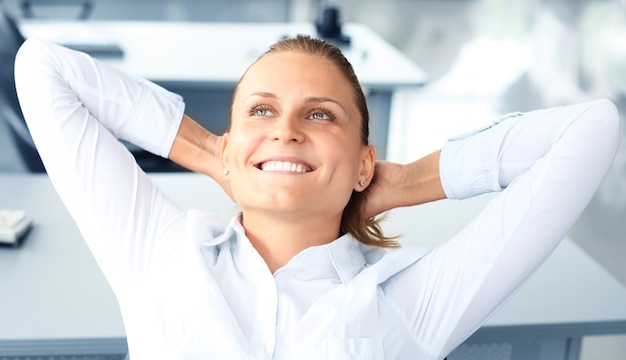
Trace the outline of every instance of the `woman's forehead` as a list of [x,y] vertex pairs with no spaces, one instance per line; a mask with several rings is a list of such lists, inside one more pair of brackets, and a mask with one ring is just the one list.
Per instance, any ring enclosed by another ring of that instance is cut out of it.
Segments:
[[236,95],[246,97],[255,92],[293,92],[298,91],[303,93],[312,92],[314,96],[327,96],[334,95],[341,99],[352,100],[350,84],[337,65],[330,60],[318,55],[293,51],[280,51],[278,52],[265,54],[249,67],[239,83]]

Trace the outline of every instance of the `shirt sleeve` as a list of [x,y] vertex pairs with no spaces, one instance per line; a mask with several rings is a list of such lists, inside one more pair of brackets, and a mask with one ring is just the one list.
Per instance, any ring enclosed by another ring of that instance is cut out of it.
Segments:
[[171,205],[138,166],[130,153],[117,138],[131,142],[161,156],[167,156],[174,139],[184,112],[184,104],[181,98],[145,80],[124,73],[83,54],[43,41],[29,39],[21,47],[16,57],[15,74],[18,95],[25,119],[52,183],[75,221],[105,275],[114,288],[121,280],[150,266],[145,254],[153,254],[159,240],[171,235],[165,230],[182,217],[182,211]]
[[620,123],[615,106],[606,99],[569,106],[508,115],[493,125],[450,140],[441,150],[440,167],[442,183],[448,198],[466,198],[488,192],[501,191],[471,223],[452,239],[438,247],[385,284],[385,291],[405,313],[416,340],[431,358],[442,358],[459,345],[481,325],[540,265],[564,237],[594,194],[615,156],[620,140]]

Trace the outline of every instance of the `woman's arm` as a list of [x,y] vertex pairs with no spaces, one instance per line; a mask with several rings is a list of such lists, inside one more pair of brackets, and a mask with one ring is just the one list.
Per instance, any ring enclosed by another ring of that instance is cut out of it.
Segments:
[[192,171],[201,173],[212,177],[230,196],[230,185],[227,178],[223,173],[224,169],[221,159],[221,155],[223,143],[223,137],[214,135],[185,114],[182,120],[168,156],[171,160]]
[[[15,70],[17,91],[23,112],[33,138],[51,180],[105,274],[113,286],[127,280],[137,270],[146,271],[158,261],[164,247],[175,246],[176,238],[167,232],[173,222],[179,221],[185,213],[171,204],[140,169],[126,147],[115,138],[121,138],[161,156],[167,156],[183,115],[184,105],[180,97],[142,79],[120,72],[85,55],[50,43],[29,39],[22,46],[17,54]],[[153,254],[149,260],[145,254]]]
[[617,151],[621,135],[619,118],[614,105],[605,99],[586,103],[510,116],[489,127],[468,135],[451,139],[441,150],[439,166],[441,184],[448,198],[461,199],[489,192],[501,191],[471,223],[452,239],[436,248],[383,286],[383,290],[404,312],[417,340],[426,345],[433,358],[444,356],[469,336],[534,272],[565,236],[599,186]]

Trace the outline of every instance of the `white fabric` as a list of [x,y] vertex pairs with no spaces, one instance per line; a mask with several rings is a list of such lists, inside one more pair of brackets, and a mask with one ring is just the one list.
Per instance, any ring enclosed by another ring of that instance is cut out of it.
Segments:
[[441,359],[475,331],[554,249],[587,204],[615,155],[619,140],[619,121],[614,105],[606,100],[507,116],[489,128],[450,140],[442,150],[440,163],[442,183],[449,198],[463,198],[504,189],[462,232],[431,252],[409,247],[393,250],[363,246],[348,234],[327,245],[306,249],[273,275],[246,237],[237,216],[228,224],[221,224],[204,211],[180,209],[166,197],[135,164],[130,154],[114,137],[130,140],[162,156],[167,156],[184,111],[182,99],[141,79],[121,73],[82,54],[39,41],[28,40],[18,54],[16,65],[17,90],[27,122],[53,182],[119,299],[132,359],[346,359]]

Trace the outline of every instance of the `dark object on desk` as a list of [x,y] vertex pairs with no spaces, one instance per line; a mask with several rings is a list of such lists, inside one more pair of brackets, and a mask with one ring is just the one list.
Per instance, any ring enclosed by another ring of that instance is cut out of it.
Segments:
[[333,43],[338,46],[346,45],[350,45],[351,38],[342,33],[342,30],[340,20],[340,11],[337,7],[331,6],[327,6],[322,9],[321,17],[315,24],[318,35],[325,40]]
[[[14,68],[15,56],[20,46],[25,40],[12,19],[0,3],[0,119],[6,121],[24,164],[29,171],[35,173],[44,173],[45,169],[33,141],[24,119],[15,89]],[[140,148],[128,145],[129,149],[142,169],[147,172],[176,172],[186,170],[169,160],[150,153]]]
[[0,209],[0,246],[8,246],[15,247],[19,246],[30,230],[31,229],[33,220],[31,216],[24,211],[18,210]]

